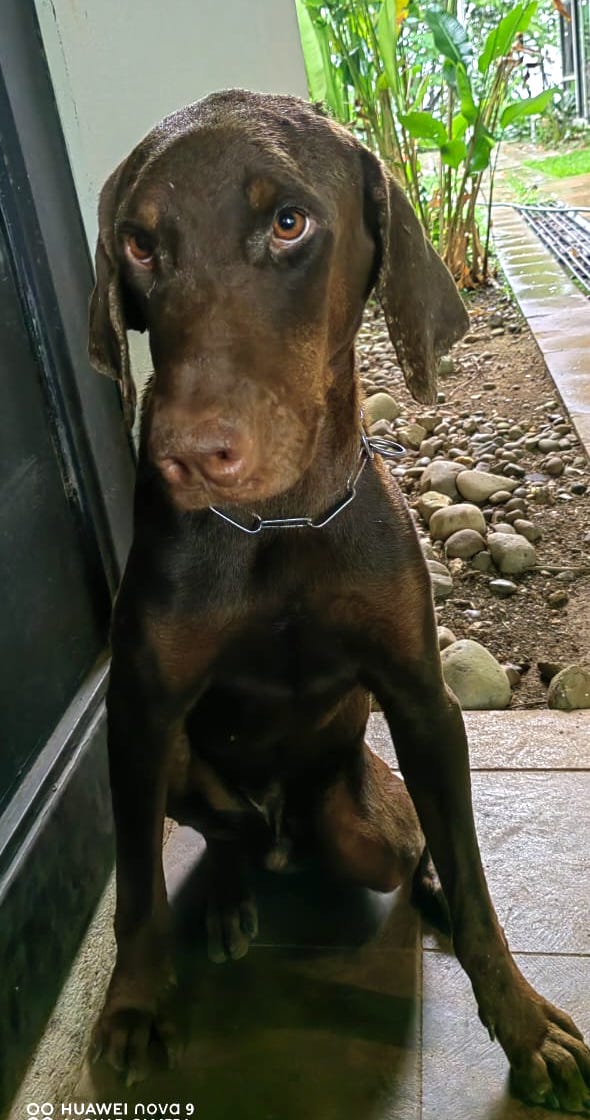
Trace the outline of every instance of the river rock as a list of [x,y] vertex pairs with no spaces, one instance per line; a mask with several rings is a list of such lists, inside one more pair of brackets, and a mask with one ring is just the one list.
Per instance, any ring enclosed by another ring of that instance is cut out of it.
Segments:
[[545,472],[547,474],[554,477],[558,477],[563,474],[565,466],[564,461],[558,456],[551,456],[542,464],[542,468]]
[[453,583],[452,578],[448,570],[444,573],[430,570],[430,575],[433,597],[435,602],[440,602],[446,599],[452,594],[453,588]]
[[441,651],[457,641],[455,634],[447,626],[440,626],[437,628],[439,648]]
[[567,711],[590,708],[590,668],[574,664],[566,667],[556,674],[551,680],[548,691],[548,704],[550,708]]
[[451,595],[453,590],[453,579],[447,567],[439,561],[434,559],[427,559],[427,566],[431,580],[432,592],[435,603],[443,601]]
[[425,439],[427,433],[425,429],[420,425],[416,423],[411,423],[399,428],[396,432],[396,439],[400,442],[403,447],[407,447],[413,450],[418,450]]
[[445,355],[440,358],[438,368],[438,374],[442,377],[448,376],[455,372],[455,364],[453,358],[449,355]]
[[549,505],[551,502],[551,496],[547,486],[541,485],[534,485],[530,491],[530,497],[537,505]]
[[438,557],[436,552],[431,543],[427,538],[420,539],[420,545],[424,558],[428,561],[437,561]]
[[486,547],[486,543],[483,537],[476,531],[469,529],[462,529],[452,534],[446,541],[445,549],[447,558],[460,558],[461,560],[470,559],[479,552],[483,551]]
[[520,511],[520,516],[525,517],[526,505],[524,498],[513,496],[506,504],[505,509],[508,514],[516,511]]
[[525,537],[515,533],[496,533],[489,535],[488,544],[490,553],[495,564],[502,574],[513,575],[519,575],[535,566],[536,560],[536,551],[534,547]]
[[491,573],[493,566],[493,562],[489,552],[485,551],[484,553],[483,551],[476,554],[471,561],[471,566],[476,570],[485,573]]
[[428,491],[434,491],[445,494],[454,499],[459,497],[456,481],[457,476],[465,470],[464,465],[442,459],[433,461],[424,471],[420,483],[420,490],[423,494]]
[[378,420],[384,420],[391,421],[396,419],[400,416],[401,410],[400,406],[390,394],[386,392],[380,391],[372,395],[366,399],[363,405],[363,411],[368,425],[370,426]]
[[431,436],[431,437],[424,439],[420,445],[419,450],[420,457],[427,457],[431,460],[437,452],[443,447],[443,441],[438,437]]
[[510,702],[511,690],[507,676],[502,667],[489,651],[479,643],[471,639],[461,639],[440,652],[444,678],[448,686],[453,692],[464,710],[493,710],[506,708]]
[[440,414],[436,413],[421,413],[416,419],[419,424],[425,429],[427,433],[432,433],[435,427],[439,424],[441,419]]
[[464,529],[470,529],[483,536],[486,531],[486,524],[482,512],[477,506],[466,503],[460,503],[436,511],[430,519],[429,528],[432,539],[446,541],[452,534]]
[[456,485],[460,495],[470,502],[483,503],[494,494],[499,491],[511,490],[516,488],[518,484],[517,480],[507,479],[506,477],[478,470],[463,470],[457,479]]
[[441,562],[439,558],[436,557],[427,559],[427,566],[430,572],[433,572],[445,575],[449,575],[449,570],[445,564]]
[[512,581],[504,579],[494,579],[489,582],[488,587],[495,595],[501,598],[506,598],[517,592],[517,585]]
[[567,605],[569,598],[568,593],[563,589],[557,589],[549,594],[547,597],[547,604],[553,609],[559,609]]
[[379,420],[369,426],[369,431],[370,435],[381,436],[391,436],[391,425],[389,421],[383,420]]
[[439,493],[435,491],[427,491],[419,497],[416,503],[416,508],[428,525],[433,513],[440,509],[446,508],[452,504],[452,498],[445,494]]
[[542,538],[542,531],[539,526],[525,519],[518,518],[513,523],[513,527],[516,532],[527,539],[531,543],[535,543]]

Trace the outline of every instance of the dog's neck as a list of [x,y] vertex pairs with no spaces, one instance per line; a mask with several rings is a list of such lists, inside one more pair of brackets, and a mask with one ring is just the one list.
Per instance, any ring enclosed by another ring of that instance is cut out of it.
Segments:
[[[354,372],[354,354],[352,349],[337,369],[333,385],[328,394],[325,414],[311,463],[296,484],[287,491],[258,504],[255,512],[264,519],[303,517],[315,519],[328,510],[345,495],[350,479],[354,477],[358,468],[361,445],[361,413],[359,384]],[[342,367],[346,363],[346,372]]]

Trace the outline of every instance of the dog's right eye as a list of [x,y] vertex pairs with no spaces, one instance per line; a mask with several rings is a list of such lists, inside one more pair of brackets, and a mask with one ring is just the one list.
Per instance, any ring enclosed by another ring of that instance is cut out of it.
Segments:
[[275,214],[272,229],[272,240],[276,246],[292,245],[302,240],[311,228],[311,221],[306,213],[296,207],[284,207]]
[[133,233],[127,233],[124,238],[124,250],[126,255],[129,259],[145,268],[152,268],[154,261],[154,246],[151,237],[147,234],[140,231],[136,231]]

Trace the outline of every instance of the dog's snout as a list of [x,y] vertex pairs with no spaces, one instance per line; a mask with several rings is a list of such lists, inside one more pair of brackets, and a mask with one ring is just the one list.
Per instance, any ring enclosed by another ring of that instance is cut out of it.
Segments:
[[156,462],[164,478],[175,489],[190,488],[203,479],[217,486],[228,487],[237,486],[249,478],[254,468],[256,455],[254,439],[247,431],[234,425],[217,422],[200,427],[196,425],[189,433],[180,433],[164,453],[156,453]]

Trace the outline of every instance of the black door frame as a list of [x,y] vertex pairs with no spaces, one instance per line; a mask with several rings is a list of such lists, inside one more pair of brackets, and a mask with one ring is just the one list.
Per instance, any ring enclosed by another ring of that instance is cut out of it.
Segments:
[[66,492],[83,525],[84,559],[104,625],[105,657],[94,667],[26,775],[0,821],[0,1110],[9,1103],[49,1014],[113,862],[113,844],[105,744],[104,695],[108,670],[107,634],[110,608],[130,543],[134,453],[123,423],[118,387],[90,369],[87,354],[87,303],[93,280],[92,267],[33,0],[4,0],[0,8],[0,210],[24,313],[39,361],[51,430]]

